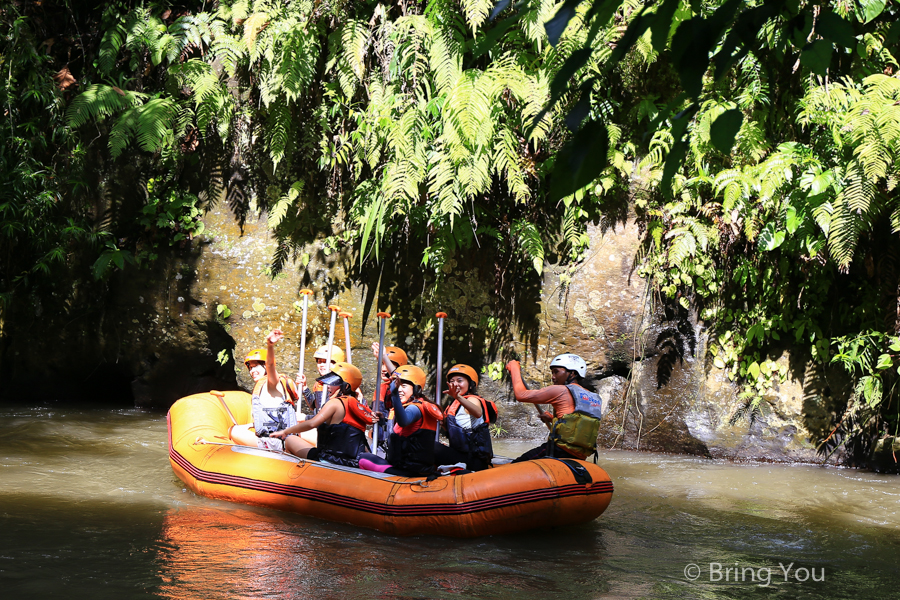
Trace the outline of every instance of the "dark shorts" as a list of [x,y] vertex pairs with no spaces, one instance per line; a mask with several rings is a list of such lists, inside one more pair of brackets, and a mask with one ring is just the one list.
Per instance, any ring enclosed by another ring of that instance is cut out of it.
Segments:
[[[549,449],[551,442],[548,441],[538,447],[526,452],[512,461],[513,463],[549,457]],[[554,444],[553,457],[558,458],[568,458],[582,460],[581,458],[570,453]]]
[[453,448],[448,447],[441,443],[435,442],[435,462],[439,465],[450,465],[460,463],[466,464],[466,468],[471,471],[479,471],[489,468],[490,464],[476,457],[471,457]]

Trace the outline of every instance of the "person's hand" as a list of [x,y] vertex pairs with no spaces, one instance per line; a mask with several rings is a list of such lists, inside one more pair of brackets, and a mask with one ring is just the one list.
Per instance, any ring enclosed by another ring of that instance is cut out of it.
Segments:
[[449,386],[450,389],[443,392],[443,394],[449,395],[454,401],[458,399],[459,395],[459,388],[452,385]]
[[380,411],[374,411],[373,414],[375,415],[377,423],[382,424],[386,421],[384,414]]
[[511,360],[506,364],[506,368],[508,371],[519,370],[520,366],[519,361],[515,360]]
[[300,374],[295,381],[297,385],[301,390],[306,388],[307,386],[307,379],[305,375],[306,374]]
[[372,344],[372,348],[373,354],[375,358],[379,358],[379,354],[380,346],[379,342],[373,342]]
[[270,432],[268,437],[272,438],[283,439],[284,439],[287,435],[284,430],[280,430],[271,433]]
[[553,417],[550,413],[546,411],[542,411],[539,417],[542,422],[546,424],[548,424],[552,423]]
[[284,337],[283,332],[279,329],[273,329],[266,338],[266,342],[273,345],[280,341]]

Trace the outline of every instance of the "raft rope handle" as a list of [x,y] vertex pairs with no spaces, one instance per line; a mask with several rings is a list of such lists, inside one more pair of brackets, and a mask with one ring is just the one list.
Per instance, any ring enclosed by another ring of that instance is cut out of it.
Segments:
[[[337,465],[333,465],[327,466],[315,461],[298,457],[285,451],[255,448],[232,443],[211,442],[199,435],[191,445],[213,445],[246,448],[266,452],[270,452],[284,455],[297,460],[297,464],[305,463],[324,468],[330,468]],[[424,488],[428,488],[428,478],[414,481],[391,481],[391,483],[401,485],[418,485]],[[388,479],[384,477],[380,477],[372,472],[368,472],[360,469],[353,469],[352,473],[384,480]]]

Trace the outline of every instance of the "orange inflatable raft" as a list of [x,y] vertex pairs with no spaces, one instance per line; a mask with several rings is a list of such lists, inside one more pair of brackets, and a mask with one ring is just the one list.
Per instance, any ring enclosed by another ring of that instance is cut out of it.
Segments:
[[401,477],[300,459],[291,455],[233,444],[228,437],[233,418],[238,423],[250,421],[250,395],[244,392],[213,392],[185,397],[176,402],[168,412],[169,456],[174,473],[194,492],[208,497],[296,512],[314,517],[372,528],[393,535],[431,534],[459,537],[471,537],[582,523],[595,519],[608,507],[614,487],[607,473],[595,464],[573,460],[544,459],[500,466],[480,472],[434,479]]

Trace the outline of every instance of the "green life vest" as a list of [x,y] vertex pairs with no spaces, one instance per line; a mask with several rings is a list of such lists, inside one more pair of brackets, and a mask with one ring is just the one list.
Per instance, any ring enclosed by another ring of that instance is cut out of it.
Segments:
[[572,395],[575,405],[575,411],[562,417],[553,419],[549,440],[566,451],[583,459],[596,453],[596,444],[600,426],[600,422],[608,407],[599,395],[574,384],[566,385]]

